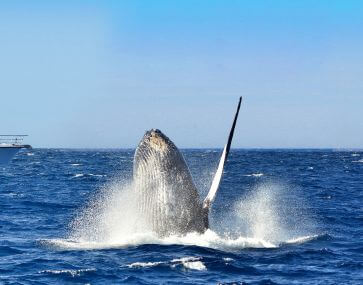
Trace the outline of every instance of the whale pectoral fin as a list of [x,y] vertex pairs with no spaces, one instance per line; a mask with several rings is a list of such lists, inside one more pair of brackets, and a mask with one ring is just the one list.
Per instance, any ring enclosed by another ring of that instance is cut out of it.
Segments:
[[223,172],[224,166],[228,156],[233,136],[235,127],[239,112],[242,99],[242,97],[240,97],[237,109],[232,126],[231,130],[230,131],[227,143],[224,148],[219,162],[217,170],[213,179],[211,187],[208,194],[203,203],[203,208],[205,209],[209,209],[211,205],[214,200],[220,184]]
[[227,145],[226,145],[223,150],[222,156],[221,156],[217,170],[213,179],[211,187],[206,198],[205,199],[203,203],[203,208],[209,208],[211,204],[214,200],[222,177],[223,171],[224,166],[226,158],[226,151]]

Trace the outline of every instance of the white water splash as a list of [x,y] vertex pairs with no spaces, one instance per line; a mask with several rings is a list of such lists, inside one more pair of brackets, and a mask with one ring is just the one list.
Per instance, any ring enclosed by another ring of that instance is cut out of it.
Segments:
[[266,240],[255,238],[242,236],[236,237],[227,237],[219,234],[211,230],[207,230],[204,234],[194,233],[190,233],[184,236],[172,235],[166,238],[160,238],[151,233],[143,233],[118,236],[111,241],[91,241],[83,239],[73,240],[75,239],[59,239],[43,240],[40,242],[44,245],[69,250],[89,250],[100,249],[123,248],[147,244],[176,245],[196,245],[196,246],[212,248],[231,252],[245,248],[275,248],[279,246],[278,244],[274,244]]
[[228,251],[234,251],[246,248],[275,248],[285,244],[302,243],[319,237],[311,232],[312,223],[301,210],[302,206],[301,202],[296,200],[296,194],[287,186],[276,184],[262,184],[250,190],[248,194],[241,198],[224,218],[220,214],[220,219],[217,224],[222,225],[213,227],[202,234],[196,233],[189,233],[183,236],[173,235],[161,238],[151,231],[151,228],[137,210],[137,199],[132,185],[123,181],[119,181],[105,187],[75,218],[70,225],[69,237],[65,239],[53,239],[40,241],[45,245],[69,250],[80,249],[86,250],[112,248],[121,248],[146,244],[156,244],[169,245],[173,244],[188,245],[194,245]]
[[239,231],[256,240],[267,241],[274,245],[279,245],[287,241],[300,240],[300,238],[310,237],[314,229],[314,221],[302,210],[305,208],[303,199],[297,194],[297,190],[286,185],[273,183],[261,183],[253,189],[239,201],[235,204],[234,215],[234,225]]
[[137,210],[137,200],[135,192],[131,184],[122,181],[118,181],[105,187],[79,214],[72,222],[70,226],[70,234],[69,238],[83,243],[120,244],[133,244],[134,239],[138,240],[137,244],[145,238],[145,243],[153,237],[153,233],[149,230],[149,226]]

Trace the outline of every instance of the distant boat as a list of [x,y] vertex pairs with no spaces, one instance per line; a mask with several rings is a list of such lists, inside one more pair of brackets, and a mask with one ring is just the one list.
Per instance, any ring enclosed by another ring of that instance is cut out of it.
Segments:
[[23,144],[23,139],[28,135],[0,135],[0,165],[3,165],[8,164],[20,149],[25,148],[31,149],[33,147],[29,146],[31,145]]

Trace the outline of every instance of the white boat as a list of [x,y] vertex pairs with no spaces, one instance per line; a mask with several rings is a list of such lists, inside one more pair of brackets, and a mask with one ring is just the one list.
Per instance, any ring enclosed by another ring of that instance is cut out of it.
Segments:
[[20,149],[25,148],[31,148],[31,146],[29,145],[23,144],[23,139],[28,135],[0,135],[0,165],[4,165],[9,163],[11,160],[17,153]]

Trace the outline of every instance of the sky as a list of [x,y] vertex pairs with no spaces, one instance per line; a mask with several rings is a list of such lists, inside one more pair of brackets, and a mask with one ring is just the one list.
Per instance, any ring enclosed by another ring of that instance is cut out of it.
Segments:
[[363,1],[356,0],[284,1],[275,0],[225,1],[220,0],[146,1],[131,0],[119,1],[0,1],[0,134],[28,134],[27,142],[35,147],[90,148],[135,148],[147,129],[159,128],[180,148],[224,147],[239,97],[244,97],[232,147],[245,148],[363,148]]

